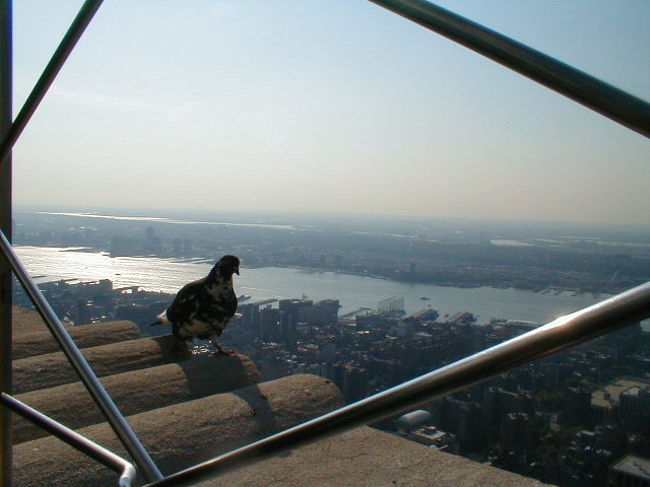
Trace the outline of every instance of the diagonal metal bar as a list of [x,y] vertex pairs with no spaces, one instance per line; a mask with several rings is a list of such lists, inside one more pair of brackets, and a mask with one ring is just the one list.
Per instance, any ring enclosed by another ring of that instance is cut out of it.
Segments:
[[86,0],[64,36],[14,121],[0,144],[0,165],[10,152],[59,72],[100,6],[104,0]]
[[136,470],[132,464],[110,451],[49,417],[25,404],[4,392],[0,394],[0,402],[12,410],[70,445],[88,456],[120,474],[118,482],[119,487],[130,487],[135,478]]
[[163,487],[192,485],[198,481],[239,467],[247,463],[275,455],[286,449],[296,447],[361,425],[368,424],[410,409],[423,403],[465,388],[518,366],[560,351],[628,325],[650,317],[650,281],[626,292],[574,313],[561,317],[546,325],[444,367],[292,428],[172,475],[146,487]]
[[153,481],[163,478],[161,473],[97,377],[85,358],[76,345],[24,267],[3,233],[0,230],[0,248],[9,262],[14,273],[36,307],[41,316],[73,366],[96,403],[123,444],[138,466],[143,472],[148,481]]
[[372,2],[442,35],[471,49],[532,79],[645,136],[650,138],[650,106],[647,102],[543,53],[490,29],[425,0],[369,0]]

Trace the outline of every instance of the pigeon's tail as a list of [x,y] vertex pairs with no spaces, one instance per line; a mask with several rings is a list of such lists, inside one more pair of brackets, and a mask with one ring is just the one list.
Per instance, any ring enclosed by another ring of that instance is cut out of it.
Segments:
[[172,324],[167,317],[167,313],[166,310],[156,316],[157,320],[150,324],[149,326],[172,326]]

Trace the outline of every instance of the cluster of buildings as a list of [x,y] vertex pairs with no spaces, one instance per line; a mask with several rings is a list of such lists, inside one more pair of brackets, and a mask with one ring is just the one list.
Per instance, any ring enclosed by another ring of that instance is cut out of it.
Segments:
[[480,461],[487,461],[497,466],[558,485],[591,486],[647,485],[650,480],[650,470],[634,469],[629,465],[650,465],[650,369],[648,365],[650,337],[636,325],[568,351],[527,365],[461,392],[430,403],[423,408],[432,415],[429,424],[454,435],[453,451]]
[[331,379],[338,385],[349,402],[362,398],[466,355],[481,347],[484,340],[480,327],[472,328],[468,322],[474,318],[468,313],[460,314],[443,325],[436,324],[437,313],[430,309],[403,320],[399,311],[350,313],[347,318],[338,318],[338,300],[326,300],[315,302],[305,299],[279,300],[277,308],[268,302],[239,305],[241,317],[231,322],[223,340],[233,346],[250,354],[265,374],[269,370],[278,375],[304,372],[317,374]]
[[[606,486],[608,478],[626,478],[615,466],[642,462],[650,456],[650,336],[637,325],[506,373],[471,388],[425,405],[422,410],[428,419],[409,428],[400,420],[383,421],[376,426],[435,448],[458,454],[560,485]],[[241,322],[234,322],[228,338],[234,346],[253,355],[263,374],[280,375],[307,372],[327,377],[338,385],[348,402],[352,402],[506,340],[530,329],[532,324],[502,320],[478,325],[469,312],[442,319],[430,308],[405,318],[396,312],[368,312],[336,320],[337,301],[316,302],[296,299],[280,301],[277,309],[268,303],[243,305]]]
[[276,300],[270,300],[260,303],[244,304],[240,305],[238,311],[241,315],[240,322],[235,325],[248,330],[255,330],[257,339],[262,342],[282,343],[290,351],[296,351],[299,333],[304,336],[305,326],[309,327],[316,323],[320,326],[333,326],[337,324],[338,311],[340,307],[338,300],[329,299],[320,301],[315,303],[311,300],[301,299],[284,299],[279,301],[277,308],[270,305]]
[[110,241],[110,247],[109,251],[111,257],[123,256],[142,255],[170,256],[181,257],[191,257],[195,255],[193,243],[193,239],[189,238],[181,238],[177,237],[163,240],[155,232],[154,227],[146,227],[144,238],[140,238],[120,236],[113,236]]
[[[87,324],[116,319],[125,319],[133,321],[142,327],[142,332],[145,336],[150,333],[145,329],[147,324],[170,303],[172,296],[161,292],[144,291],[138,286],[133,286],[118,288],[114,287],[112,281],[107,279],[91,282],[78,282],[75,278],[43,283],[37,285],[59,318],[64,322],[74,325]],[[13,304],[20,306],[30,308],[32,304],[28,296],[20,286],[14,286]]]

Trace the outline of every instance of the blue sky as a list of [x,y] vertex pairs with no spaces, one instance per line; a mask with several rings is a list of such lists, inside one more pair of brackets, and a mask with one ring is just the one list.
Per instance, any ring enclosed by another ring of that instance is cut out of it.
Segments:
[[[222,0],[106,0],[15,148],[14,153],[14,200],[16,204],[208,209],[234,211],[288,211],[650,224],[650,145],[647,139],[517,74],[365,0]],[[516,0],[465,1],[438,3],[555,57],[645,99],[650,99],[650,4],[644,0]],[[82,2],[54,0],[14,2],[15,110],[22,103]]]

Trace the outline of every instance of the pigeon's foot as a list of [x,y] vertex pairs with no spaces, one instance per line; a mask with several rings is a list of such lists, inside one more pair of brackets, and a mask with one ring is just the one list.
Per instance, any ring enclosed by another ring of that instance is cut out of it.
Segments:
[[218,345],[215,345],[217,349],[217,354],[220,355],[232,355],[237,354],[237,351],[236,350],[228,349],[224,349]]
[[213,352],[210,353],[209,356],[212,357],[227,356],[232,356],[237,354],[238,352],[235,350],[220,349],[220,350]]
[[217,355],[232,355],[237,353],[237,351],[236,350],[232,350],[224,349],[219,345],[215,339],[209,339],[212,344],[217,350]]
[[221,349],[221,347],[218,351],[218,354],[227,355],[234,355],[238,353],[237,350],[231,349]]

